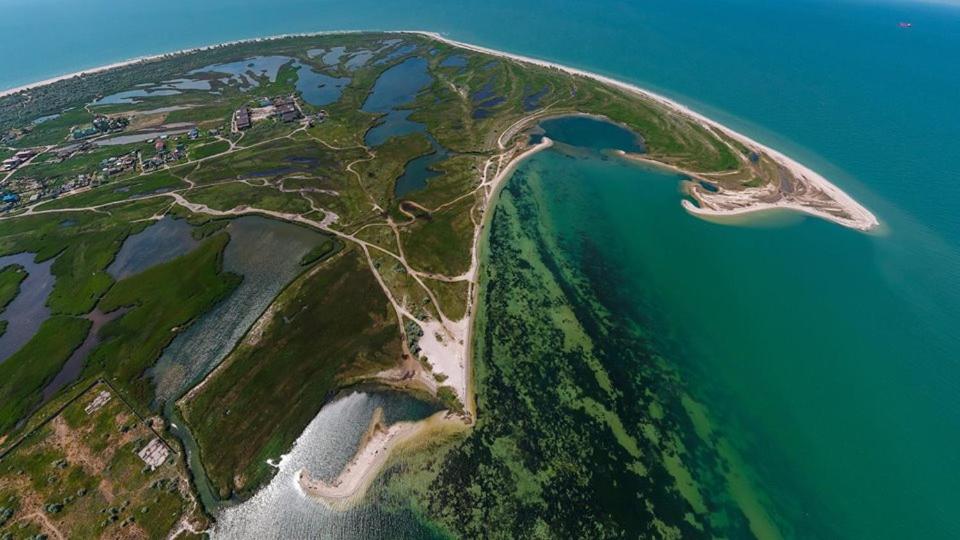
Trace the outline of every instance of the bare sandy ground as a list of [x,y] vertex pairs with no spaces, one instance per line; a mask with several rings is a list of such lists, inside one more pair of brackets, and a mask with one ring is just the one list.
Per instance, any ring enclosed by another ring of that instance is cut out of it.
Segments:
[[363,438],[357,452],[338,476],[330,482],[312,477],[309,471],[302,469],[296,475],[297,484],[305,494],[318,500],[334,510],[347,510],[362,500],[368,489],[394,452],[403,445],[415,443],[421,438],[427,437],[432,430],[450,426],[447,411],[441,411],[424,420],[416,422],[398,422],[388,426],[383,424],[382,410],[377,408],[371,420],[371,424]]

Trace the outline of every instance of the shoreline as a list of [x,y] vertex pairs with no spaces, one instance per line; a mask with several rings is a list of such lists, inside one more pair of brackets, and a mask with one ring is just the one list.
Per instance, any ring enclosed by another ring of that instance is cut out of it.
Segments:
[[[763,151],[778,164],[790,171],[799,179],[805,180],[828,196],[849,214],[850,218],[839,216],[797,203],[752,203],[749,207],[737,208],[732,210],[696,207],[687,201],[684,207],[694,215],[700,214],[707,215],[742,214],[768,209],[772,206],[800,211],[861,231],[868,231],[881,226],[878,218],[844,191],[815,171],[782,153],[699,113],[682,104],[664,96],[637,86],[602,75],[552,62],[475,45],[446,38],[436,32],[414,31],[413,33],[429,37],[452,46],[552,69],[556,69],[572,75],[589,78],[651,100],[674,112],[692,119],[706,128],[716,130],[741,143]],[[661,164],[686,174],[697,177],[696,173],[666,164]],[[656,162],[647,158],[646,162]]]
[[[398,449],[415,441],[433,431],[469,429],[475,420],[465,423],[460,416],[450,411],[440,411],[423,420],[414,422],[400,422],[387,426],[382,423],[382,411],[374,414],[370,424],[354,455],[333,481],[329,483],[311,476],[308,470],[300,469],[296,474],[296,484],[305,495],[317,499],[333,510],[346,510],[360,502],[379,473]],[[473,244],[473,257],[479,265],[478,250],[492,214],[489,210],[505,181],[526,158],[553,146],[553,141],[545,136],[541,143],[525,148],[500,169],[489,183],[490,191],[485,202],[484,218],[476,228]],[[472,310],[465,319],[461,319],[457,324],[467,323],[462,369],[463,406],[471,419],[477,417],[473,383],[472,361],[473,333],[477,312],[476,305],[480,272],[473,273],[470,293]]]
[[315,32],[280,34],[260,37],[239,39],[180,49],[162,53],[145,55],[77,71],[10,88],[0,90],[0,98],[31,90],[73,78],[96,74],[131,65],[159,60],[166,58],[211,50],[221,47],[253,43],[259,43],[299,37],[315,37],[325,35],[350,34],[367,32],[376,33],[400,33],[395,31],[359,30],[332,30]]
[[[790,172],[799,180],[804,181],[837,204],[849,217],[841,216],[801,203],[785,201],[781,202],[747,201],[744,207],[722,208],[708,200],[718,196],[693,193],[699,202],[711,207],[696,206],[688,202],[683,207],[695,216],[744,214],[774,207],[795,210],[861,231],[868,231],[880,227],[880,221],[874,214],[825,177],[786,155],[665,96],[629,83],[582,69],[574,68],[557,63],[450,39],[436,32],[419,30],[331,30],[305,33],[290,33],[228,41],[153,55],[148,55],[87,69],[0,91],[1,98],[83,75],[91,75],[130,65],[209,50],[225,46],[275,41],[289,38],[361,33],[408,34],[421,36],[455,47],[560,71],[576,76],[586,77],[652,101],[674,112],[687,117],[709,130],[715,130],[745,145],[764,152],[775,162]],[[680,172],[693,176],[697,173],[676,168]]]
[[[687,117],[708,129],[718,131],[735,140],[764,152],[777,163],[826,194],[851,216],[850,218],[831,214],[814,207],[786,201],[775,203],[751,202],[746,206],[730,209],[700,208],[683,199],[680,204],[691,214],[703,216],[741,215],[778,208],[800,211],[861,231],[868,231],[880,225],[876,217],[839,188],[822,176],[785,155],[667,98],[633,85],[583,70],[448,39],[437,33],[421,31],[369,31],[373,33],[422,36],[451,46],[537,66],[560,70],[571,75],[585,77],[655,102],[670,111]],[[362,499],[368,488],[396,449],[430,431],[454,423],[469,429],[469,425],[457,420],[450,422],[442,411],[425,420],[384,427],[359,446],[356,454],[331,485],[310,478],[308,473],[301,470],[298,474],[298,483],[305,493],[331,504],[350,506]],[[547,137],[535,145],[508,150],[505,144],[517,133],[549,114],[542,112],[522,118],[502,132],[496,140],[496,149],[503,152],[500,163],[487,162],[496,171],[492,179],[487,177],[487,167],[482,174],[482,187],[488,191],[483,206],[483,217],[477,225],[472,244],[471,284],[468,301],[469,310],[463,345],[459,352],[463,354],[462,371],[463,405],[476,422],[476,407],[472,365],[480,279],[480,248],[500,190],[519,165],[530,156],[551,146],[553,142]],[[149,56],[145,56],[60,76],[0,92],[2,97],[37,88],[82,75],[90,75],[139,63],[209,50],[224,46],[252,43],[262,43],[290,38],[359,33],[359,31],[328,31],[311,33],[289,34],[232,41]],[[666,167],[695,178],[698,174],[655,160],[623,154],[626,158]],[[277,217],[296,223],[302,221],[290,216],[277,213]],[[186,201],[178,200],[186,208],[194,210]],[[219,214],[205,207],[204,213]]]
[[397,450],[407,445],[413,444],[421,437],[434,430],[455,429],[464,424],[456,421],[450,422],[448,411],[439,411],[420,421],[403,421],[388,425],[383,424],[383,409],[377,409],[372,416],[370,423],[360,442],[355,453],[336,477],[329,482],[313,477],[308,469],[300,468],[295,475],[295,484],[304,495],[318,500],[332,510],[339,511],[347,510],[361,502],[370,487],[381,471]]

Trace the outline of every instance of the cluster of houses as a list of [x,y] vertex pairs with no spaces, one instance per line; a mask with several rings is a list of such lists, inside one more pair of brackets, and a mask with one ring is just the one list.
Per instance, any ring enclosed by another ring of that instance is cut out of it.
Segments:
[[5,171],[10,171],[14,170],[37,154],[37,151],[30,149],[26,149],[17,152],[13,157],[3,160],[0,170]]
[[125,117],[119,117],[113,118],[102,115],[97,115],[89,126],[74,129],[72,133],[73,139],[79,140],[105,133],[112,133],[122,131],[129,125],[129,119]]
[[167,163],[177,161],[186,157],[186,147],[184,143],[178,143],[172,148],[167,149],[167,136],[164,135],[159,137],[152,142],[156,153],[153,157],[142,160],[142,170],[147,171],[154,170],[161,167]]
[[[101,161],[97,169],[90,173],[80,174],[73,178],[60,183],[52,183],[44,179],[27,176],[15,179],[14,185],[8,186],[6,191],[0,197],[0,211],[8,211],[13,209],[22,202],[32,203],[42,199],[55,198],[78,189],[96,186],[112,176],[136,169],[140,157],[139,152],[133,151],[122,155],[107,158]],[[69,158],[74,154],[93,147],[89,142],[62,149],[56,153],[56,159],[61,162]],[[37,152],[32,150],[20,151],[13,159],[17,158],[24,160],[32,158]]]
[[[106,176],[111,176],[135,169],[138,159],[137,152],[135,151],[118,157],[111,157],[103,160],[99,163],[101,172]],[[82,177],[86,175],[79,175]]]
[[272,99],[264,98],[259,99],[259,107],[252,108],[244,106],[233,113],[232,127],[234,132],[239,132],[250,128],[255,121],[272,117],[284,123],[295,122],[305,117],[294,96],[280,96]]

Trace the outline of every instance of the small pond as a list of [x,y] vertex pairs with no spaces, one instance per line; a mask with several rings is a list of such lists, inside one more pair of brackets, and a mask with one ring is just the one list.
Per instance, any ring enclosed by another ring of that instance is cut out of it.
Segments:
[[464,56],[460,55],[451,55],[446,58],[440,63],[440,67],[454,67],[461,68],[467,66],[467,60]]
[[139,273],[155,265],[166,262],[188,253],[200,244],[192,235],[192,227],[184,220],[166,216],[140,232],[130,236],[126,239],[111,265],[107,268],[107,272],[118,281]]
[[314,106],[323,106],[337,101],[340,97],[344,87],[350,83],[351,78],[337,78],[316,71],[308,66],[300,66],[298,72],[298,78],[296,87],[306,102]]
[[555,141],[573,146],[594,150],[608,150],[615,149],[633,153],[641,153],[645,151],[641,138],[631,131],[622,126],[600,118],[582,115],[574,115],[548,119],[540,122],[539,126],[549,138]]
[[18,265],[24,268],[28,275],[20,284],[20,291],[0,315],[0,319],[8,322],[5,333],[0,338],[0,364],[21,348],[32,338],[42,324],[50,316],[50,311],[46,304],[47,299],[53,288],[55,279],[51,271],[53,259],[38,263],[34,261],[34,255],[28,252],[0,257],[0,269],[12,265]]

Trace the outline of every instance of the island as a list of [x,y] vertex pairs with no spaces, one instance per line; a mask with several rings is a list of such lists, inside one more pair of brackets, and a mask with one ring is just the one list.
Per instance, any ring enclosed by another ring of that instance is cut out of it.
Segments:
[[[434,408],[423,419],[389,422],[377,408],[352,456],[337,475],[322,477],[305,468],[296,475],[302,493],[338,512],[360,504],[372,482],[398,452],[415,453],[430,440],[463,438],[478,421],[473,348],[485,236],[502,186],[521,163],[556,144],[539,126],[552,119],[581,115],[631,133],[630,145],[602,149],[609,158],[672,171],[683,180],[678,203],[695,217],[723,216],[780,209],[801,212],[864,232],[880,225],[876,216],[822,176],[787,156],[661,95],[600,75],[414,31],[288,35],[216,45],[123,62],[22,87],[0,94],[0,270],[11,282],[0,319],[22,321],[0,337],[0,532],[22,527],[55,537],[114,535],[121,526],[146,536],[198,534],[209,526],[221,506],[250,498],[272,478],[277,463],[326,404],[356,388],[383,388],[417,397]],[[117,396],[113,417],[78,413],[104,395]],[[107,462],[84,456],[103,451],[124,464],[109,468],[122,484],[105,483]],[[151,506],[149,490],[167,494]],[[114,498],[138,501],[118,506]]]

